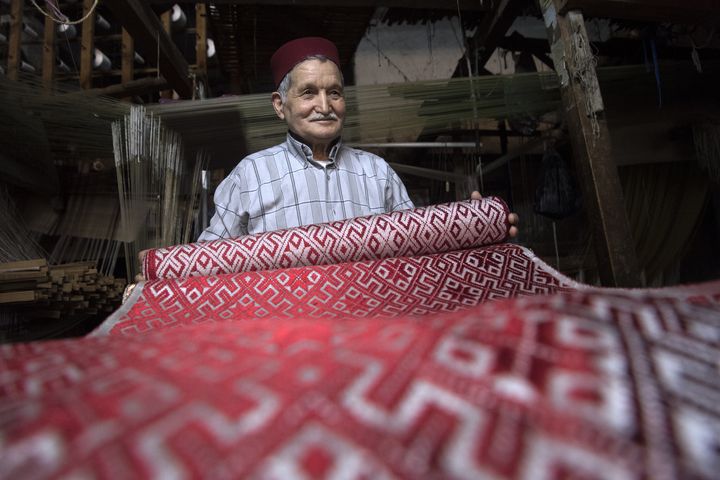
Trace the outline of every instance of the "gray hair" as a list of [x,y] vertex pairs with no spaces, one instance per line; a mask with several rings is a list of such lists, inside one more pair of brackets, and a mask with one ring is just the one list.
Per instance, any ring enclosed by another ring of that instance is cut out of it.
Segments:
[[[281,98],[282,103],[285,103],[287,99],[287,94],[291,86],[291,74],[295,67],[292,68],[283,78],[277,88],[277,92],[278,92]],[[323,62],[328,61],[333,61],[324,55],[318,55],[311,55],[306,57],[300,62],[298,64],[303,62],[309,60],[317,59]],[[340,72],[340,76],[342,85],[344,88],[344,78],[338,66],[338,71]]]

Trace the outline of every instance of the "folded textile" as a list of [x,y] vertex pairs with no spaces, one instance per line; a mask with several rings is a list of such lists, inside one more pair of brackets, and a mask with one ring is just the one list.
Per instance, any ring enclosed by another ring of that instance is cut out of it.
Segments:
[[501,244],[439,254],[276,270],[149,281],[138,285],[123,306],[100,325],[92,335],[126,335],[209,322],[294,317],[351,319],[379,317],[392,318],[404,315],[423,315],[435,312],[448,312],[477,305],[487,300],[525,295],[538,295],[579,288],[576,283],[549,267],[526,248],[510,244]]
[[455,312],[432,313],[422,317],[400,316],[392,321],[368,318],[350,322],[303,317],[201,325],[140,335],[75,339],[3,346],[0,350],[0,478],[433,478],[558,479],[562,478],[649,479],[717,478],[720,466],[716,440],[720,437],[720,281],[690,288],[647,291],[588,289],[490,302]]
[[506,239],[509,226],[507,222],[508,208],[500,198],[488,197],[481,200],[464,201],[356,218],[324,224],[311,225],[233,238],[155,249],[148,252],[143,261],[143,275],[148,280],[268,270],[311,265],[320,265],[447,252],[501,242]]
[[0,478],[504,478],[711,479],[720,471],[717,443],[720,427],[720,282],[660,290],[599,289],[575,283],[550,267],[525,248],[505,243],[507,209],[500,201],[464,202],[209,243],[154,250],[146,261],[146,274],[180,276],[140,282],[124,305],[87,338],[0,346]]

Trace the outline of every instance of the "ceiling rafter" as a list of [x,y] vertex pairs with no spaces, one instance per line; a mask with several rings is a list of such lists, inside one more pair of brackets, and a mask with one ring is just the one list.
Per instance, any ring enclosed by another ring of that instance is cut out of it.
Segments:
[[138,0],[105,0],[104,4],[110,9],[113,14],[134,39],[136,47],[145,57],[148,62],[158,64],[158,51],[160,56],[159,65],[160,74],[166,79],[172,89],[176,91],[181,98],[192,98],[192,84],[189,74],[189,67],[186,60],[169,35],[163,28],[161,21],[149,6],[149,2]]
[[[478,51],[476,59],[471,58],[471,63],[478,65],[480,71],[478,74],[488,73],[484,68],[484,66],[500,43],[516,17],[527,4],[524,2],[516,0],[501,0],[493,2],[487,2],[487,4],[492,6],[492,10],[484,15],[472,39],[468,39],[467,45],[476,47]],[[466,76],[470,74],[467,71],[466,58],[464,57],[459,60],[458,65],[453,76]]]
[[493,2],[493,10],[484,17],[477,29],[472,41],[476,45],[481,48],[478,55],[478,64],[480,67],[484,66],[514,21],[524,3],[511,0],[502,0],[498,2]]
[[[219,5],[263,5],[288,6],[303,7],[307,6],[330,7],[379,7],[447,10],[456,11],[459,5],[460,10],[489,11],[493,2],[489,0],[461,0],[457,1],[437,0],[344,0],[340,3],[336,0],[266,0],[262,1],[252,0],[213,0],[212,4]],[[146,0],[147,4],[167,4],[167,0]]]
[[581,10],[585,16],[592,16],[652,22],[667,22],[706,25],[720,25],[720,10],[718,0],[563,0],[560,7],[561,11],[574,10]]

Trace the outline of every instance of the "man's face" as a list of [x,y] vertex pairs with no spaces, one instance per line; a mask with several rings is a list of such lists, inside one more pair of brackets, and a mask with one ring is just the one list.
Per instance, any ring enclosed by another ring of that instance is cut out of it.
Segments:
[[345,115],[345,102],[341,76],[338,67],[331,61],[327,60],[309,59],[295,66],[291,73],[291,81],[286,101],[283,103],[278,94],[273,94],[273,104],[278,116],[286,121],[290,130],[301,137],[312,145],[320,145],[329,143],[340,135]]

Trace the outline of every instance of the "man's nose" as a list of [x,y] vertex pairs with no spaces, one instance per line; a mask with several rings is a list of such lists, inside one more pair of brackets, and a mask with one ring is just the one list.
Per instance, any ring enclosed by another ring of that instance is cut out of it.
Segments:
[[318,112],[323,113],[330,113],[330,104],[329,99],[326,92],[320,91],[317,97],[318,102],[316,107]]

